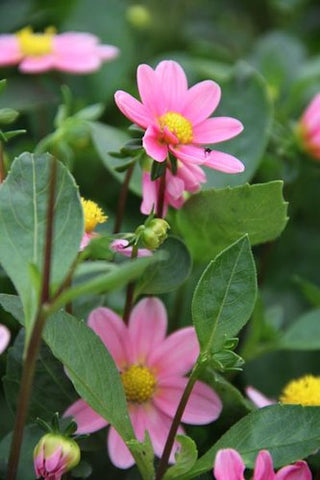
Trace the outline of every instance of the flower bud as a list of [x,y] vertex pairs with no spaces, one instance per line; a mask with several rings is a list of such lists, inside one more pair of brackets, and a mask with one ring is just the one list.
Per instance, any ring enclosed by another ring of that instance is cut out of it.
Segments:
[[140,237],[142,242],[145,247],[151,250],[155,250],[164,242],[167,237],[167,231],[170,227],[168,223],[163,219],[155,218],[148,222],[146,226],[142,232]]
[[63,474],[75,467],[80,462],[80,449],[77,443],[72,439],[56,433],[48,433],[42,437],[34,450],[34,467],[37,478],[43,477],[46,480],[60,480]]
[[308,153],[311,157],[317,160],[320,160],[320,94],[317,94],[312,100],[304,112],[298,126],[298,134],[300,142],[302,149]]
[[152,23],[151,15],[149,9],[145,6],[140,4],[136,4],[129,7],[126,12],[126,16],[129,23],[135,28],[141,30],[145,29],[150,27]]

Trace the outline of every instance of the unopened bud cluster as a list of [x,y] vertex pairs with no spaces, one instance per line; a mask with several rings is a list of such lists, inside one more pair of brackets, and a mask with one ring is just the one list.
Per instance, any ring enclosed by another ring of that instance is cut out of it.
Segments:
[[150,250],[154,250],[160,247],[162,243],[166,240],[167,236],[167,231],[170,227],[168,223],[163,219],[158,218],[154,218],[147,221],[145,225],[142,225],[138,227],[135,233],[141,242],[144,247]]

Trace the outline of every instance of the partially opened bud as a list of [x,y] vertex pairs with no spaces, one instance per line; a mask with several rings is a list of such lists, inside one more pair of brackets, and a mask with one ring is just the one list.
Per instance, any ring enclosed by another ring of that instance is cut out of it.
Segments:
[[164,242],[167,237],[167,231],[170,227],[168,223],[163,219],[159,218],[155,218],[146,224],[146,226],[142,232],[140,237],[142,242],[145,247],[151,250],[155,250]]
[[70,438],[54,433],[48,433],[41,438],[41,439],[34,449],[34,467],[37,478],[43,477],[46,480],[60,480],[63,474],[75,467],[80,462],[80,449],[77,443]]

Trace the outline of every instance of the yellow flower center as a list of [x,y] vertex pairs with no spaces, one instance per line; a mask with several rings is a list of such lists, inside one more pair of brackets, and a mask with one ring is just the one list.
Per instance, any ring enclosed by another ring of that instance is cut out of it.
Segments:
[[175,135],[178,139],[180,144],[186,144],[191,142],[193,138],[192,126],[191,122],[180,114],[175,112],[168,112],[159,118],[159,124],[162,130],[167,127],[169,131]]
[[320,406],[320,378],[312,375],[307,375],[295,380],[289,382],[284,388],[279,400],[285,404],[299,404],[305,406]]
[[85,232],[88,233],[92,232],[94,230],[98,223],[104,223],[108,218],[101,209],[95,202],[81,198],[81,201],[83,209],[85,225]]
[[151,398],[154,392],[156,385],[156,380],[152,372],[146,367],[139,365],[133,365],[123,372],[122,371],[121,377],[127,400],[128,401],[135,402],[140,404],[145,402]]
[[53,48],[52,43],[53,37],[55,36],[56,30],[52,27],[47,28],[44,33],[33,33],[32,27],[26,27],[15,34],[19,42],[21,53],[25,56],[42,56],[51,53]]

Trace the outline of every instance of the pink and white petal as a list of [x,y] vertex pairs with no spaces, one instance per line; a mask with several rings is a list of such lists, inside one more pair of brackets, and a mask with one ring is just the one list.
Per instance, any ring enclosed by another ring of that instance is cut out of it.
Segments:
[[139,93],[141,98],[142,102],[148,110],[150,115],[154,118],[161,115],[166,112],[166,106],[163,99],[163,91],[164,89],[159,81],[158,77],[155,71],[149,66],[145,64],[143,64],[138,67],[137,72],[137,81]]
[[243,461],[240,455],[236,450],[232,449],[220,449],[217,453],[214,464],[214,475],[216,480],[244,480],[244,474],[245,466]]
[[108,445],[108,451],[111,462],[117,467],[121,469],[127,469],[134,465],[135,462],[128,448],[125,443],[120,436],[113,427],[110,427],[107,443]]
[[19,66],[19,70],[25,73],[41,73],[49,70],[54,68],[54,64],[55,60],[52,54],[39,57],[25,57],[21,62]]
[[11,335],[9,329],[4,325],[0,324],[0,354],[2,354],[6,349],[10,341]]
[[133,356],[130,360],[134,363],[146,364],[148,361],[149,354],[160,344],[164,341],[167,328],[167,316],[165,306],[161,300],[155,297],[146,297],[138,302],[131,312],[128,326]]
[[197,125],[193,129],[193,143],[201,145],[202,144],[210,144],[222,142],[230,139],[236,136],[243,131],[243,127],[242,123],[238,120],[231,117],[213,117],[205,120]]
[[163,61],[158,64],[155,71],[159,81],[160,85],[166,86],[163,90],[163,101],[168,111],[180,112],[183,107],[188,88],[187,79],[184,71],[178,63],[170,60],[171,61]]
[[207,158],[208,154],[205,149],[195,145],[181,145],[177,147],[170,146],[170,151],[180,160],[185,163],[190,163],[198,165],[204,164]]
[[62,71],[75,74],[84,74],[91,73],[99,69],[101,65],[101,60],[98,55],[94,54],[84,55],[79,56],[65,55],[60,57],[56,56],[54,60],[53,68]]
[[194,126],[201,122],[205,119],[209,117],[216,108],[219,103],[221,96],[221,90],[218,84],[210,80],[206,80],[195,85],[189,89],[185,98],[185,104],[181,112],[187,119],[191,121]]
[[[149,403],[146,408],[145,423],[146,429],[149,433],[153,448],[156,456],[161,457],[163,452],[163,451],[172,422],[172,418],[169,417],[162,412],[155,406]],[[175,459],[175,454],[180,446],[176,440],[175,442],[169,459],[170,463],[174,463]],[[179,426],[177,433],[180,434],[184,434],[183,427]]]
[[22,55],[19,47],[19,43],[17,39],[14,35],[8,35],[0,35],[0,66],[8,66],[13,65],[19,63],[22,58]]
[[146,131],[143,137],[143,146],[149,156],[158,162],[162,162],[166,160],[168,153],[168,145],[161,141],[160,132],[153,126],[149,126]]
[[96,45],[96,50],[100,58],[101,59],[105,61],[111,60],[115,58],[119,55],[120,51],[117,47],[109,45],[98,45],[97,47]]
[[274,472],[273,465],[273,461],[270,453],[266,450],[261,450],[256,458],[254,472],[253,476],[253,480],[275,480],[276,477]]
[[103,428],[108,425],[108,422],[91,408],[84,400],[80,399],[75,402],[64,412],[63,417],[73,417],[77,424],[77,434],[90,433],[97,431]]
[[271,405],[276,403],[276,401],[267,397],[260,392],[260,391],[256,389],[251,386],[247,386],[245,390],[246,394],[251,401],[259,408],[262,408],[266,406]]
[[171,377],[175,375],[183,375],[189,371],[193,366],[199,354],[199,346],[195,331],[193,327],[186,327],[175,332],[170,335],[159,345],[154,350],[149,356],[148,361],[148,365],[154,369],[155,369],[157,377],[159,381],[167,377]]
[[150,123],[151,119],[148,114],[148,112],[144,105],[129,94],[121,90],[116,92],[114,97],[117,105],[121,112],[130,120],[143,128],[147,128]]
[[55,35],[53,39],[53,48],[54,52],[61,56],[67,55],[71,56],[75,56],[82,55],[88,52],[93,52],[95,48],[98,44],[99,40],[95,35],[89,33],[77,32],[68,32],[56,35]]
[[[222,404],[220,399],[214,391],[214,390],[202,382],[197,381],[194,386],[181,420],[184,423],[195,425],[204,425],[210,423],[218,418],[222,409]],[[159,381],[156,393],[154,397],[154,402],[160,410],[169,416],[173,417],[188,381],[186,377],[172,377]]]
[[308,465],[305,461],[297,461],[295,464],[286,466],[279,470],[275,476],[276,480],[312,480],[312,474]]
[[80,245],[79,250],[82,251],[87,247],[90,242],[92,238],[98,237],[98,234],[94,232],[88,232],[90,233],[85,232],[82,237]]
[[213,150],[206,155],[205,161],[203,164],[208,167],[226,173],[240,173],[244,171],[245,167],[243,163],[235,157],[229,154],[222,152]]
[[146,215],[150,214],[152,210],[156,208],[158,187],[159,182],[151,180],[150,172],[144,171],[142,177],[142,194],[143,200],[140,209],[142,213]]
[[46,468],[46,472],[49,473],[56,471],[59,465],[62,455],[62,448],[60,447],[58,447],[55,452],[53,452],[50,456],[46,458],[45,464]]
[[112,310],[105,307],[100,307],[95,309],[89,314],[88,325],[100,338],[113,358],[118,367],[121,368],[127,364],[128,359],[128,355],[130,351],[129,341],[127,340],[128,334],[127,329],[121,318],[114,312]]

